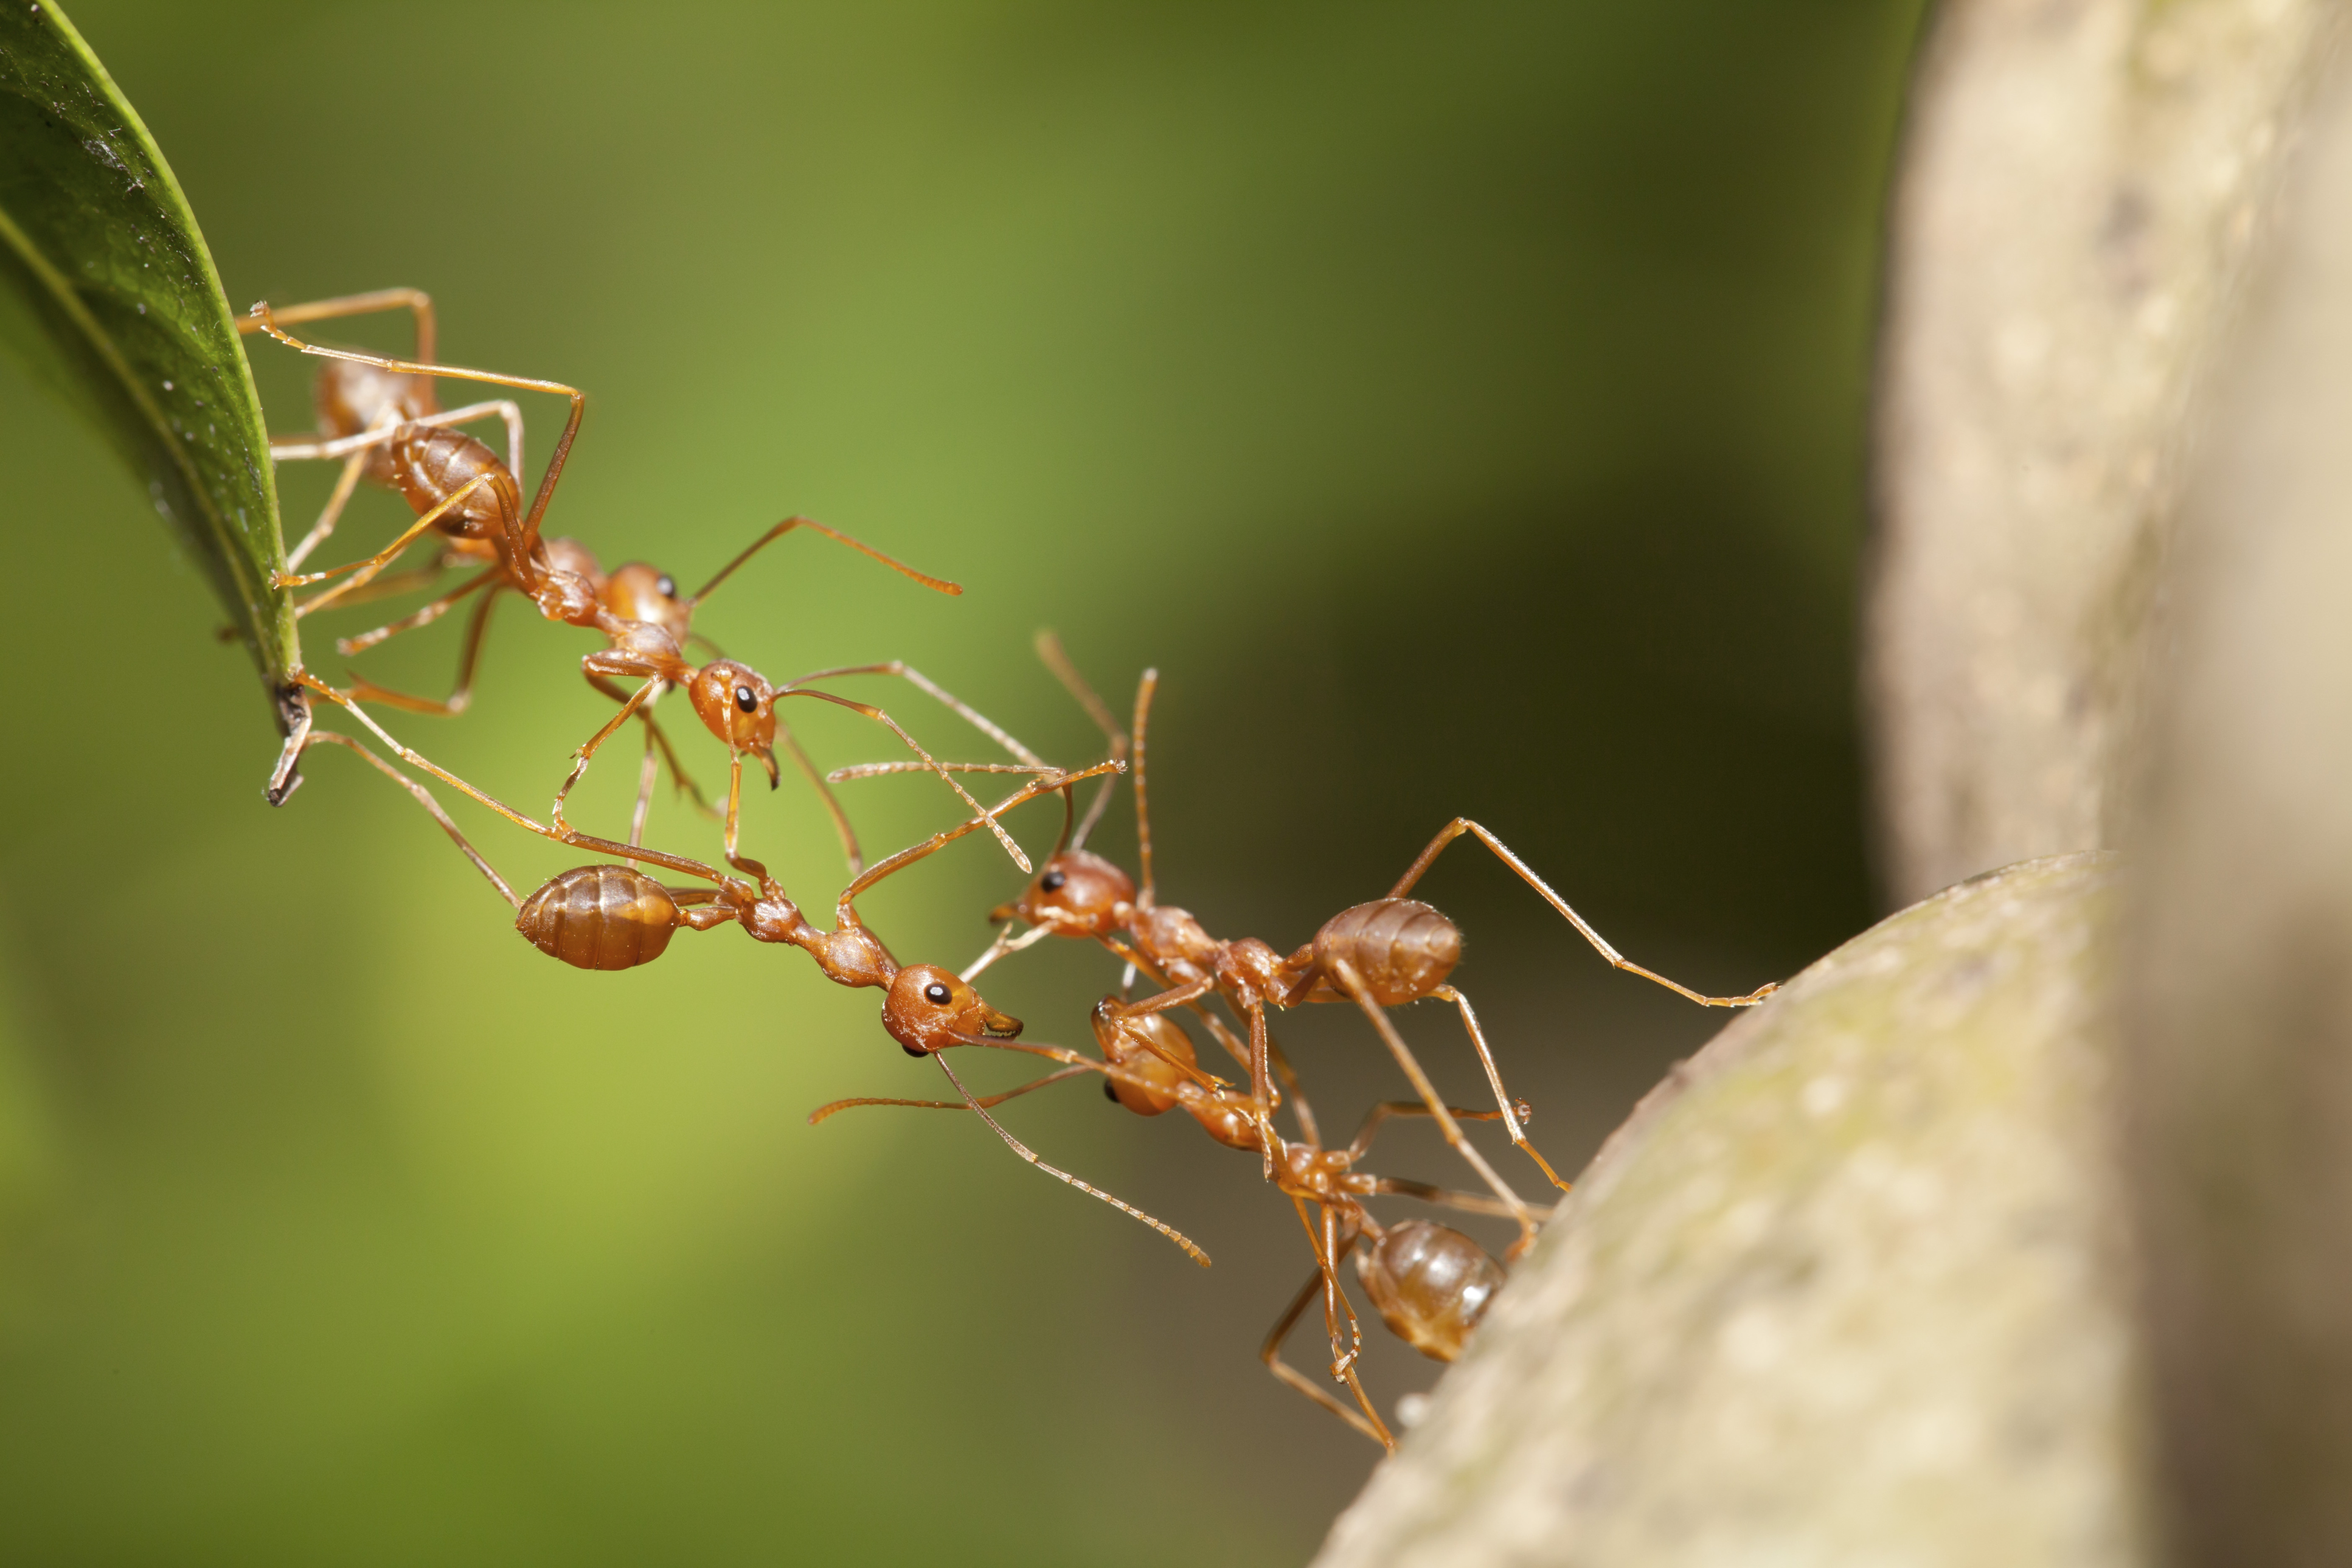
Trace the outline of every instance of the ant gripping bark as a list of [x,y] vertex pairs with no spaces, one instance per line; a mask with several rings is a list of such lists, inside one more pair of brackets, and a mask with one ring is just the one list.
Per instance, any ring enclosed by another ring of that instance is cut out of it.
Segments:
[[[1428,1114],[1423,1103],[1393,1100],[1374,1106],[1349,1145],[1323,1148],[1295,1085],[1291,1106],[1302,1123],[1301,1139],[1264,1141],[1253,1101],[1200,1071],[1192,1040],[1166,1013],[1129,1015],[1117,996],[1106,996],[1095,1007],[1091,1023],[1104,1059],[1077,1058],[1055,1073],[974,1102],[864,1097],[832,1102],[811,1114],[812,1124],[862,1105],[982,1110],[1087,1070],[1102,1075],[1107,1097],[1131,1112],[1150,1118],[1181,1108],[1218,1143],[1270,1155],[1276,1186],[1292,1201],[1315,1256],[1316,1268],[1261,1345],[1260,1358],[1276,1378],[1392,1452],[1396,1442],[1364,1388],[1355,1364],[1361,1353],[1360,1324],[1339,1275],[1339,1261],[1353,1252],[1364,1287],[1391,1330],[1434,1360],[1454,1360],[1506,1278],[1503,1268],[1465,1233],[1422,1219],[1383,1227],[1363,1205],[1364,1197],[1396,1194],[1491,1216],[1512,1213],[1495,1199],[1357,1170],[1381,1124],[1393,1117]],[[1356,1402],[1353,1409],[1281,1359],[1280,1347],[1318,1292],[1323,1298],[1333,1382],[1345,1385]],[[1492,1120],[1499,1113],[1448,1108],[1460,1120]]]
[[[1561,1191],[1568,1185],[1526,1138],[1519,1105],[1509,1097],[1468,998],[1445,982],[1462,953],[1460,930],[1435,908],[1406,896],[1448,843],[1472,834],[1549,902],[1613,966],[1640,975],[1706,1006],[1755,1005],[1778,988],[1770,984],[1740,996],[1706,996],[1626,959],[1491,832],[1465,817],[1448,823],[1382,899],[1351,907],[1325,922],[1311,942],[1286,957],[1259,939],[1216,940],[1189,911],[1157,902],[1148,806],[1147,734],[1157,670],[1146,670],[1139,685],[1130,739],[1108,721],[1108,710],[1048,637],[1040,637],[1040,653],[1121,752],[1131,743],[1141,883],[1075,841],[1059,849],[1020,896],[991,911],[992,921],[1020,920],[1031,929],[1015,939],[1008,930],[966,973],[976,974],[999,957],[1047,933],[1096,940],[1164,988],[1155,995],[1121,1005],[1123,1018],[1139,1018],[1220,994],[1246,1024],[1248,1044],[1237,1053],[1249,1068],[1252,1106],[1267,1179],[1275,1180],[1272,1114],[1280,1099],[1270,1080],[1269,1010],[1322,1002],[1353,1002],[1376,1029],[1445,1138],[1521,1225],[1514,1257],[1533,1242],[1535,1214],[1466,1138],[1385,1010],[1427,997],[1456,1006],[1510,1138]],[[903,763],[836,770],[835,780],[904,769]]]

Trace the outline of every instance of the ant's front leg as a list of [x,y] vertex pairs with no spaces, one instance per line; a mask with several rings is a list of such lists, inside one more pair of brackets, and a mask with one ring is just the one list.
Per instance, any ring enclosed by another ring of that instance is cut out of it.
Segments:
[[668,684],[662,674],[653,670],[644,661],[606,649],[583,657],[583,668],[592,681],[602,676],[616,676],[644,679],[644,684],[627,698],[614,716],[575,752],[572,770],[556,794],[551,808],[552,826],[568,843],[576,832],[563,818],[563,802],[583,775],[596,751]]

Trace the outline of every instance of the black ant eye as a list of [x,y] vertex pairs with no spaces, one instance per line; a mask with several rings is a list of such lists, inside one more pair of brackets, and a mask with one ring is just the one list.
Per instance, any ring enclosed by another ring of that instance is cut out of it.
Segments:
[[734,700],[739,709],[746,714],[754,712],[758,705],[756,696],[749,687],[738,685],[734,692]]
[[1043,890],[1049,892],[1057,891],[1066,885],[1067,879],[1066,874],[1058,869],[1050,870],[1041,879],[1040,886]]
[[950,988],[943,983],[934,982],[925,987],[924,996],[934,1005],[944,1005],[950,1002],[951,995]]
[[656,584],[657,594],[666,598],[675,598],[677,584],[672,577],[666,574],[657,578]]
[[1118,1099],[1115,1083],[1112,1079],[1106,1079],[1103,1085],[1105,1098],[1114,1103],[1121,1103]]

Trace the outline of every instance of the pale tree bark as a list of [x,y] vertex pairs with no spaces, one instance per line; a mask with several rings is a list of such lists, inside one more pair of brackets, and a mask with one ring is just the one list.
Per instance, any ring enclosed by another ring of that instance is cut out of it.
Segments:
[[1885,880],[1897,903],[2024,858],[2111,846],[2166,529],[2178,503],[2189,418],[2261,220],[2332,6],[2310,0],[1963,0],[1942,9],[1918,68],[1893,211],[1875,451],[1875,529],[1866,666]]
[[1413,1430],[1334,1529],[1324,1564],[2337,1564],[2352,1563],[2352,69],[2337,47],[2340,6],[2303,0],[1960,0],[1943,10],[1921,65],[1895,209],[1876,448],[1879,529],[1865,661],[1888,879],[1905,898],[2026,857],[2124,843],[2125,859],[2043,858],[1951,889],[1858,938],[1723,1035],[1651,1098],[1599,1157]]
[[2352,79],[2341,70],[2311,117],[2270,266],[2254,294],[2187,506],[2177,558],[2179,652],[2168,672],[2126,1011],[2132,1190],[2137,1194],[2165,1495],[2171,1500],[2179,1560],[2202,1564],[2276,1563],[2324,1568],[2352,1563]]

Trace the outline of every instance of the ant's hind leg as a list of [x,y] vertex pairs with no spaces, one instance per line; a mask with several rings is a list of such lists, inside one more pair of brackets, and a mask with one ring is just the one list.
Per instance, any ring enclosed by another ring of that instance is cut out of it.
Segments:
[[1702,1005],[1730,1007],[1755,1005],[1778,990],[1778,983],[1769,983],[1742,996],[1717,996],[1702,994],[1626,959],[1521,859],[1486,827],[1467,818],[1456,817],[1433,839],[1386,896],[1392,900],[1404,898],[1445,847],[1465,833],[1473,835],[1560,913],[1612,966],[1639,975]]
[[1396,1441],[1378,1416],[1351,1367],[1346,1379],[1362,1408],[1362,1413],[1349,1409],[1332,1394],[1281,1359],[1281,1346],[1325,1284],[1320,1267],[1307,1279],[1262,1344],[1259,1358],[1276,1379],[1305,1396],[1393,1454]]
[[1468,999],[1452,985],[1441,985],[1430,992],[1431,996],[1454,1003],[1461,1013],[1464,1023],[1496,1098],[1499,1115],[1513,1142],[1539,1166],[1548,1179],[1560,1191],[1570,1191],[1570,1187],[1527,1139],[1513,1100],[1507,1094],[1497,1068]]
[[323,742],[347,747],[410,794],[428,812],[455,844],[508,902],[519,910],[521,902],[511,889],[472,845],[429,792],[349,735],[313,728],[305,738],[302,750]]
[[844,851],[850,878],[856,879],[864,869],[862,851],[854,828],[824,773],[816,767],[788,726],[780,719],[778,724],[778,742],[818,794]]
[[[500,596],[499,574],[494,571],[483,574],[443,600],[427,605],[407,620],[418,626],[438,616],[446,605],[486,584],[492,584],[469,618],[456,685],[448,698],[440,701],[404,695],[382,688],[355,676],[352,688],[353,695],[386,703],[404,710],[445,716],[457,716],[469,706],[471,691],[490,615]],[[409,629],[405,623],[394,623],[394,630]],[[353,651],[345,645],[339,643],[339,651]]]
[[1498,1198],[1504,1202],[1521,1228],[1521,1238],[1512,1250],[1514,1257],[1532,1243],[1537,1233],[1534,1215],[1525,1203],[1463,1133],[1459,1124],[1393,1024],[1352,965],[1341,961],[1331,967],[1331,978],[1357,1004],[1387,1045],[1447,1142]]
[[367,364],[393,373],[465,380],[564,396],[570,402],[566,420],[526,516],[509,534],[512,560],[521,563],[530,561],[539,537],[541,521],[564,468],[584,411],[585,395],[566,384],[431,363],[422,343],[416,362],[310,344],[282,329],[285,319],[265,301],[257,301],[247,315],[253,327],[240,321],[240,331],[259,330],[306,354]]
[[[355,452],[348,456],[329,499],[312,527],[287,557],[286,569],[289,573],[297,571],[313,550],[333,532],[342,510],[353,493],[367,460],[367,453]],[[304,608],[298,606],[297,616],[306,612]]]
[[[415,318],[415,358],[431,362],[436,350],[436,315],[430,296],[424,290],[408,288],[393,288],[300,303],[273,310],[270,316],[279,324],[299,324],[407,309]],[[236,321],[240,334],[251,335],[267,330],[263,321],[250,314]]]
[[417,518],[414,523],[374,556],[315,574],[273,573],[271,585],[277,588],[304,586],[348,573],[350,576],[341,584],[315,596],[305,605],[305,614],[329,604],[373,579],[414,542],[469,497],[489,484],[487,475],[472,479]]
[[583,776],[593,756],[603,744],[665,686],[663,679],[656,675],[625,700],[619,711],[575,752],[572,769],[556,794],[551,810],[552,825],[559,834],[568,835],[574,831],[565,821],[562,811],[565,799]]

